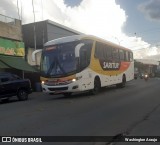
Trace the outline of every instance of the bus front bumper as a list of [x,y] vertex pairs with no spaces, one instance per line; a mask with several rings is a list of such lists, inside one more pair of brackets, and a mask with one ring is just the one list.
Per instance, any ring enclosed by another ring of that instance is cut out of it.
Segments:
[[49,85],[42,84],[42,90],[45,94],[46,93],[61,94],[69,92],[79,92],[80,90],[79,85],[76,83],[70,83],[72,84],[65,85],[51,86],[47,86]]

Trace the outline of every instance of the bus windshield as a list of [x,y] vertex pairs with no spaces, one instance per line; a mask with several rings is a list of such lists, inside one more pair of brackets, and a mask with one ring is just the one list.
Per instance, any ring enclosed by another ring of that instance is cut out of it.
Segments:
[[[82,40],[82,41],[67,42],[67,43],[58,44],[50,46],[46,46],[43,51],[42,53],[41,66],[41,73],[43,76],[54,77],[58,77],[65,76],[72,73],[76,72],[78,68],[78,60],[75,55],[76,47],[79,44],[83,43],[84,45],[81,46],[86,49],[88,48],[86,47],[88,43],[87,42]],[[80,49],[79,52],[81,49],[80,47]]]

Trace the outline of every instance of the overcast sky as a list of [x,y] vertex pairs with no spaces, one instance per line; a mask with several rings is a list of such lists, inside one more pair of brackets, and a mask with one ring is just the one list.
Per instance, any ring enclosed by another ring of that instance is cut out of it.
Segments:
[[[159,38],[160,34],[160,0],[33,0],[34,4],[36,21],[40,21],[48,19],[59,23],[86,34],[91,34],[105,39],[124,46],[129,48],[135,51],[135,58],[143,58],[144,56],[153,55],[159,53],[159,48],[160,42]],[[32,0],[5,0],[0,0],[0,13],[11,17],[18,18],[22,18],[22,24],[30,23],[34,21],[33,13]],[[17,1],[18,1],[18,9],[17,6]],[[17,14],[19,9],[19,15]]]

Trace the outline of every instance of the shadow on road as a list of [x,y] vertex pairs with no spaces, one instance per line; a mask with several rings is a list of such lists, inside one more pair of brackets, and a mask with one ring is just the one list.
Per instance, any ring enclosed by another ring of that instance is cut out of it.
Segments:
[[18,99],[14,98],[16,99],[11,98],[4,100],[0,100],[0,105],[4,104],[15,103],[13,102],[18,102]]
[[67,97],[62,94],[58,95],[50,95],[52,97],[53,96],[53,98],[50,99],[52,100],[56,100],[67,99],[65,100],[70,99],[79,99],[89,97],[87,98],[96,97],[98,95],[102,94],[103,93],[112,91],[118,88],[114,85],[114,86],[105,87],[101,88],[100,92],[96,95],[93,95],[88,91],[78,93],[74,93],[70,96],[67,96]]
[[100,95],[111,92],[119,89],[114,85],[112,86],[110,86],[101,88],[100,92],[96,95],[93,95],[88,91],[76,93],[74,93],[70,96],[67,96],[67,97],[62,94],[58,94],[54,95],[46,94],[42,92],[34,92],[31,94],[29,96],[28,100],[24,101],[19,101],[16,96],[9,98],[9,100],[1,101],[0,100],[0,105],[13,103],[18,102],[16,103],[21,102],[36,101],[46,102],[50,101],[59,100],[76,100],[84,98],[85,100],[85,98],[89,98],[98,97],[98,95]]

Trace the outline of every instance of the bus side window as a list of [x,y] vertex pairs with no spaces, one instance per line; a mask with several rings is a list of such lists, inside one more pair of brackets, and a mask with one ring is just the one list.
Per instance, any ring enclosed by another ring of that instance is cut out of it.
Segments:
[[95,49],[95,55],[94,53],[95,58],[99,58],[100,57],[99,48],[98,42],[96,42]]
[[106,46],[107,58],[108,61],[112,61],[112,48],[110,46]]
[[103,56],[103,60],[106,60],[107,58],[107,54],[106,45],[104,44],[102,44]]
[[129,61],[129,52],[127,51],[125,51],[125,61]]
[[115,61],[119,61],[119,53],[118,49],[114,48],[113,49],[112,53],[113,57],[114,62]]
[[99,59],[103,59],[104,61],[105,57],[104,50],[105,48],[103,44],[99,42],[96,42],[95,53],[95,57]]
[[133,61],[133,53],[131,52],[129,52],[129,61]]
[[81,48],[80,51],[80,67],[83,68],[87,67],[90,63],[91,52],[91,48],[90,44],[87,44]]
[[121,49],[119,51],[120,60],[123,61],[125,60],[125,51]]
[[80,51],[80,67],[83,68],[86,66],[87,62],[87,57],[86,50],[82,49]]

